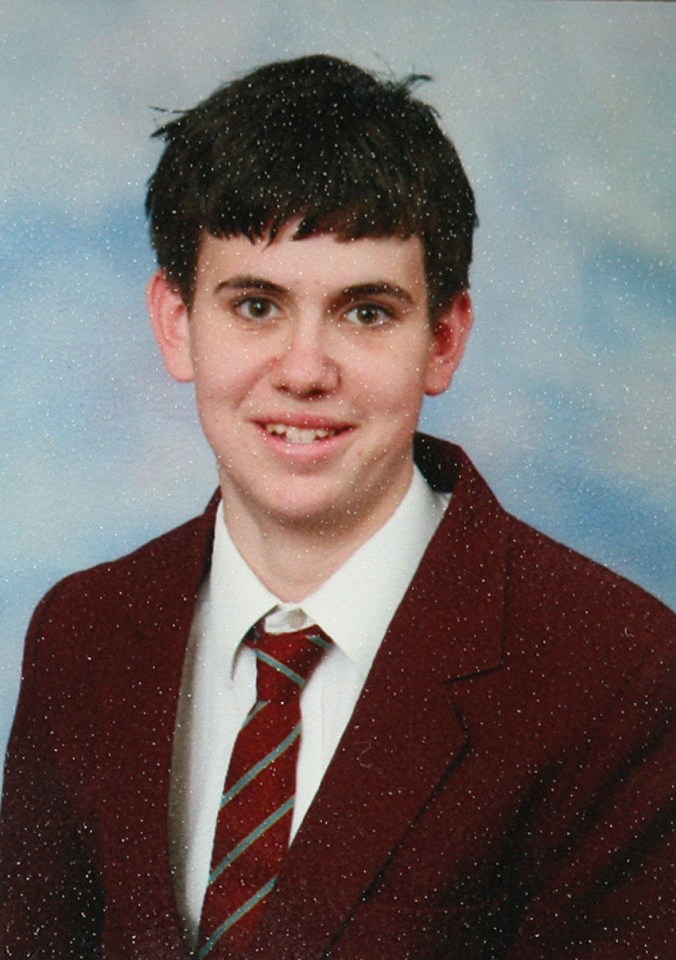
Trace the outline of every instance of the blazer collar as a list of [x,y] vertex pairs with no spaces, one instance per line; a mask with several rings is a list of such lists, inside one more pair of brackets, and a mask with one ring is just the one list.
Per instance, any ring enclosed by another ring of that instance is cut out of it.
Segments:
[[184,644],[192,621],[198,591],[210,569],[216,511],[220,500],[220,492],[216,490],[202,514],[173,530],[149,542],[123,561],[128,584],[128,608],[141,633],[148,634],[180,630]]

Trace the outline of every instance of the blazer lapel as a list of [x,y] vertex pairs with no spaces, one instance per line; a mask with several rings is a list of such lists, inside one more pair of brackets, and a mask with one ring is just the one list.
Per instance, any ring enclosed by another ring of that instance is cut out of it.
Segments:
[[452,709],[451,684],[500,667],[507,532],[505,515],[467,460],[463,464],[449,511],[433,539],[384,640],[345,735],[295,839],[255,941],[254,955],[264,960],[293,960],[298,956],[323,956],[329,949],[358,902],[367,898],[390,854],[406,834],[442,779],[451,774],[471,736]]
[[107,669],[111,687],[100,726],[107,731],[106,750],[111,759],[106,771],[104,826],[108,849],[122,853],[112,869],[109,893],[117,922],[126,929],[122,939],[157,950],[161,947],[166,957],[184,955],[171,877],[167,830],[170,775],[176,712],[185,651],[197,593],[209,566],[216,501],[216,497],[201,517],[142,548],[125,566],[126,582],[121,584],[120,594],[125,596],[128,615],[115,626],[114,663]]

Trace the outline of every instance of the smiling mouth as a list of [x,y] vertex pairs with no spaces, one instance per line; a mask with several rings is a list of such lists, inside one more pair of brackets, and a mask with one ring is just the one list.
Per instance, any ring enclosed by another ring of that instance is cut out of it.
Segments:
[[307,444],[331,438],[344,431],[340,428],[302,428],[290,425],[277,423],[270,423],[265,425],[265,429],[268,434],[284,438],[288,443],[295,444]]

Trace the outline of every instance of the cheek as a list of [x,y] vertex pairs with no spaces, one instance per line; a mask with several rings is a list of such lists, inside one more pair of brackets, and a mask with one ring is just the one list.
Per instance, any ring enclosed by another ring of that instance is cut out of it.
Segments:
[[251,351],[236,351],[220,345],[202,351],[193,358],[196,372],[195,381],[197,396],[215,402],[229,402],[234,403],[246,397],[260,380],[262,375],[260,359]]
[[371,364],[366,382],[369,383],[374,403],[378,404],[384,412],[417,415],[425,391],[426,365],[423,360],[418,358],[414,350],[403,356],[398,354],[396,357],[384,355],[380,357]]

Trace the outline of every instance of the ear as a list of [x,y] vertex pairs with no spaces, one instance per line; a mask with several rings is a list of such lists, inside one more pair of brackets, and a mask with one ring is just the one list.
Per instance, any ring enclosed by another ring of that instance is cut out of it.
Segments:
[[179,291],[168,279],[164,271],[159,270],[150,280],[147,290],[147,304],[153,330],[157,342],[162,353],[167,370],[177,381],[184,382],[193,380],[194,374],[191,351],[190,326],[188,310]]
[[447,390],[462,357],[473,322],[473,310],[470,296],[467,291],[461,291],[437,319],[434,330],[425,382],[425,393],[430,396],[436,396]]

